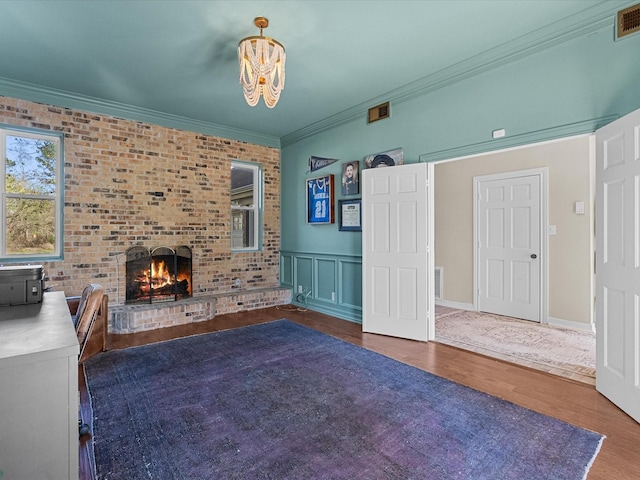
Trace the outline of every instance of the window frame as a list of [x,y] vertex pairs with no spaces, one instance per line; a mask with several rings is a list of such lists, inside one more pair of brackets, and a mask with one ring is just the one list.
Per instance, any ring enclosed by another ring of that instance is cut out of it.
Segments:
[[[264,186],[262,165],[257,163],[238,160],[232,160],[231,165],[231,169],[236,168],[248,169],[253,171],[253,203],[251,206],[233,205],[233,192],[230,184],[230,204],[231,210],[230,233],[230,241],[232,253],[236,253],[258,251],[262,251],[263,223],[263,192]],[[233,247],[234,213],[240,211],[253,211],[253,247]]]
[[[5,158],[1,163],[0,170],[0,226],[2,233],[0,237],[0,262],[7,263],[14,262],[49,261],[62,260],[64,256],[64,156],[64,134],[38,129],[4,124],[0,124],[0,150]],[[12,136],[52,142],[56,145],[55,192],[51,195],[39,195],[7,193],[6,188],[6,158],[7,138]],[[49,254],[45,253],[29,254],[7,254],[7,224],[6,211],[8,198],[44,200],[54,200],[54,231],[55,239],[53,252]]]

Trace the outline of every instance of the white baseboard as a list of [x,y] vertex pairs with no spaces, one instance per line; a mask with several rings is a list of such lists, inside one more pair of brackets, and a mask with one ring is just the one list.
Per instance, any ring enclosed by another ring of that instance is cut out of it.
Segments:
[[476,307],[472,304],[460,302],[450,301],[440,299],[442,300],[436,300],[436,305],[452,308],[472,311],[476,311]]
[[560,319],[549,316],[548,319],[548,325],[577,330],[595,332],[595,325],[591,324]]

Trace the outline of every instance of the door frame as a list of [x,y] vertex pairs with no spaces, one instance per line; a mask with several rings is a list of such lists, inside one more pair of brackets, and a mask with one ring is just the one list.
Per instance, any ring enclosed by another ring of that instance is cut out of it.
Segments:
[[540,223],[539,227],[540,237],[540,254],[539,309],[540,315],[539,324],[548,324],[548,207],[548,166],[530,169],[477,176],[473,178],[473,293],[473,309],[478,312],[479,278],[479,236],[478,231],[479,227],[478,214],[478,186],[480,182],[513,178],[525,176],[540,176]]

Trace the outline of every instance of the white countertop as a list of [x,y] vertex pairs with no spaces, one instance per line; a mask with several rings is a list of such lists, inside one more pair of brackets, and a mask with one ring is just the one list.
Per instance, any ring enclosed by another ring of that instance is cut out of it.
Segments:
[[76,333],[71,318],[64,292],[44,292],[41,304],[32,304],[0,307],[0,368],[7,368],[25,361],[38,361],[64,356],[79,355],[79,347]]

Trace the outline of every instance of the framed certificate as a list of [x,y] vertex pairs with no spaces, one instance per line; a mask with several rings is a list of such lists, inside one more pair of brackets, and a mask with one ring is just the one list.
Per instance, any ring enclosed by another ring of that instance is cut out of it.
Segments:
[[307,222],[310,224],[330,224],[334,223],[334,175],[330,174],[324,176],[306,180],[307,197]]
[[339,231],[362,231],[362,226],[361,199],[355,199],[353,200],[339,200],[339,207],[340,214],[339,218]]

